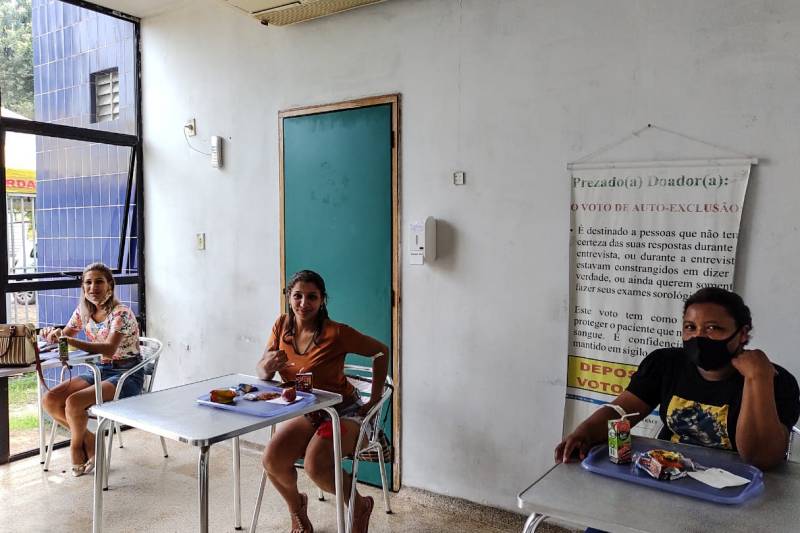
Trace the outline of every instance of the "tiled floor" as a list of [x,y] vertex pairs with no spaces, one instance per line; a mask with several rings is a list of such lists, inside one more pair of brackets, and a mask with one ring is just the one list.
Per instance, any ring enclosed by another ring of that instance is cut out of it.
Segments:
[[[196,478],[197,450],[190,446],[168,441],[170,456],[163,459],[157,437],[134,430],[124,432],[126,448],[114,448],[109,491],[105,493],[104,525],[107,532],[193,532],[198,528]],[[50,472],[43,473],[37,457],[0,466],[0,531],[37,532],[88,532],[92,530],[92,507],[93,475],[74,478],[68,474],[68,451],[64,449],[54,451]],[[390,497],[394,514],[384,514],[379,489],[359,486],[362,492],[374,496],[376,503],[369,532],[425,533],[444,532],[496,533],[521,531],[525,517],[411,489],[404,489]],[[223,444],[211,447],[210,532],[234,532],[234,518],[230,448]],[[255,452],[242,450],[242,523],[245,529],[249,528],[260,476],[259,458]],[[283,503],[268,485],[257,528],[263,532],[289,532],[289,519]],[[334,510],[330,499],[322,502],[311,496],[309,514],[317,533],[336,531]],[[301,469],[300,474],[301,489],[312,495],[317,494]],[[566,530],[546,524],[539,532],[562,532]]]

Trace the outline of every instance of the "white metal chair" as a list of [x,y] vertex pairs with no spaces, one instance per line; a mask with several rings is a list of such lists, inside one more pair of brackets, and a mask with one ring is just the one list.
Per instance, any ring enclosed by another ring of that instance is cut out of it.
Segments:
[[789,438],[789,442],[786,455],[787,460],[796,462],[797,460],[793,456],[793,448],[794,440],[800,437],[800,430],[797,426],[793,426]]
[[[388,481],[386,477],[384,454],[391,450],[385,450],[380,441],[381,427],[381,422],[388,410],[389,400],[394,388],[392,378],[387,376],[380,401],[370,409],[361,424],[354,454],[351,458],[353,464],[351,490],[348,501],[347,531],[351,531],[353,518],[352,505],[355,496],[359,462],[368,457],[376,456],[379,464],[383,492],[385,511],[388,515],[392,513],[389,501]],[[345,365],[345,373],[348,380],[356,389],[364,402],[368,402],[371,396],[372,378],[372,368],[364,366],[352,365]],[[261,477],[259,491],[251,522],[250,533],[255,533],[259,514],[267,479],[265,470]],[[320,488],[319,493],[319,499],[324,501],[324,494]],[[274,426],[270,426],[269,433],[271,438],[274,432]]]
[[[142,361],[138,364],[125,372],[119,379],[113,400],[118,400],[123,385],[128,376],[143,368],[145,373],[142,394],[151,392],[163,345],[159,340],[147,337],[140,337],[139,342]],[[52,451],[55,443],[56,433],[60,425],[53,419],[52,426],[43,469],[48,472]],[[109,468],[114,432],[119,436],[119,447],[123,448],[122,434],[119,424],[115,424],[111,431],[108,439],[106,457],[106,473]],[[168,457],[165,439],[160,437],[164,457]],[[63,381],[66,368],[62,368],[61,381]],[[108,488],[106,479],[103,487]]]

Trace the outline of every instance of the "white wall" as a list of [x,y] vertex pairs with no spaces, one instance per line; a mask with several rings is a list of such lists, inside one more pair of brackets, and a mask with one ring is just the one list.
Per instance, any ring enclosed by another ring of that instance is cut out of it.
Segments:
[[[564,165],[650,122],[762,158],[750,186],[741,236],[737,285],[753,308],[758,342],[775,359],[800,375],[795,336],[800,289],[793,278],[800,269],[796,199],[800,194],[800,97],[800,4],[792,0],[734,1],[398,0],[291,27],[265,27],[213,0],[198,0],[143,22],[148,331],[169,343],[160,372],[159,387],[253,367],[279,309],[278,170],[277,112],[286,108],[396,92],[402,93],[401,217],[406,222],[431,214],[440,220],[439,260],[426,267],[402,266],[403,484],[512,509],[516,493],[549,467],[561,429],[567,339],[569,187]],[[197,117],[197,144],[214,134],[227,139],[224,170],[211,169],[206,157],[188,150],[182,135],[183,121]],[[467,186],[453,187],[450,175],[458,169],[467,171]],[[193,249],[196,232],[207,232],[207,251]]]

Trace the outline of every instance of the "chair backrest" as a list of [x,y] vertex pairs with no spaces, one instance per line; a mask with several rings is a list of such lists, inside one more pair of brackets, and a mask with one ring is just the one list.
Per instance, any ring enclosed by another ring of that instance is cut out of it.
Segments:
[[145,376],[145,380],[143,390],[143,394],[151,391],[155,377],[163,346],[162,342],[154,338],[146,337],[139,337],[140,351],[142,358],[150,361],[144,366]]
[[[388,401],[393,391],[393,381],[391,377],[387,375],[386,380],[384,384],[382,396],[379,403],[373,407],[365,417],[362,427],[369,424],[365,432],[368,440],[371,441],[375,438],[385,418],[388,414]],[[355,388],[362,399],[365,403],[369,401],[371,397],[373,376],[371,367],[356,365],[346,364],[344,368],[344,372],[348,380]]]

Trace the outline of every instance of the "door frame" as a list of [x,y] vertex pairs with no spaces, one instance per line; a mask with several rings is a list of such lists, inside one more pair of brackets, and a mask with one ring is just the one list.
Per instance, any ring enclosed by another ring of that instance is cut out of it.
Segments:
[[280,223],[279,237],[280,241],[280,304],[282,312],[286,309],[285,284],[286,273],[284,232],[285,211],[284,140],[284,119],[293,117],[374,106],[387,104],[391,104],[391,161],[392,223],[392,374],[394,385],[392,404],[392,444],[393,448],[392,475],[392,490],[397,491],[401,485],[401,453],[399,445],[401,441],[401,403],[400,326],[400,280],[399,249],[400,238],[399,179],[400,111],[400,93],[349,100],[341,102],[292,108],[278,112],[279,154]]

